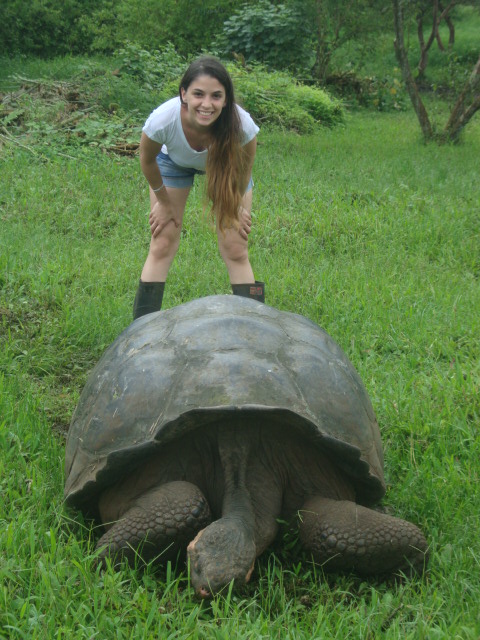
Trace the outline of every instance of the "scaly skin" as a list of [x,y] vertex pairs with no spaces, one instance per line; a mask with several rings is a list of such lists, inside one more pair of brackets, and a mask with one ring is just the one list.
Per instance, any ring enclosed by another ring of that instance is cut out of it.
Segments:
[[338,501],[315,497],[307,501],[299,513],[299,527],[300,539],[304,547],[312,552],[313,558],[327,570],[354,570],[361,574],[381,574],[393,571],[422,571],[428,560],[428,545],[423,535],[416,526],[401,519],[372,510],[348,501]]
[[251,428],[236,424],[193,434],[177,442],[118,484],[106,490],[100,498],[100,510],[104,521],[116,521],[99,541],[100,559],[124,557],[133,565],[138,554],[147,560],[158,557],[162,562],[187,550],[190,563],[192,584],[199,597],[207,598],[220,591],[234,580],[238,586],[250,580],[255,559],[271,544],[277,533],[278,519],[291,521],[298,516],[299,536],[304,546],[326,570],[353,570],[363,574],[377,574],[411,570],[422,571],[428,560],[427,542],[418,528],[410,523],[356,504],[354,482],[336,467],[329,456],[278,427],[272,429],[253,424]]
[[224,475],[224,495],[222,507],[222,517],[200,532],[188,547],[188,556],[190,561],[192,585],[199,596],[207,598],[220,591],[233,580],[238,584],[245,584],[250,578],[257,553],[255,542],[255,511],[247,484],[247,474],[252,440],[245,437],[241,429],[229,426],[218,434],[219,449]]
[[148,491],[137,499],[132,506],[98,541],[97,547],[100,551],[99,558],[103,563],[108,556],[115,562],[124,558],[133,566],[138,554],[146,561],[160,555],[163,560],[174,559],[179,551],[183,551],[190,540],[211,521],[210,508],[205,498],[197,487],[192,484],[178,481],[166,484]]
[[219,592],[233,580],[237,586],[247,583],[251,576],[257,556],[253,533],[242,519],[227,516],[217,520],[201,531],[188,546],[188,556],[190,564],[190,572],[192,584],[197,594],[203,598],[208,598]]

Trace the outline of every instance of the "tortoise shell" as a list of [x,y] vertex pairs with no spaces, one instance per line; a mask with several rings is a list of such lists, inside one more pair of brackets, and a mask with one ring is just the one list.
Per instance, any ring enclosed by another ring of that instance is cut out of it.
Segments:
[[288,425],[298,430],[316,446],[329,452],[339,467],[355,481],[358,503],[369,504],[379,500],[385,492],[381,438],[371,402],[359,376],[342,350],[322,328],[300,315],[278,310],[250,299],[231,295],[220,295],[201,298],[167,310],[147,315],[135,320],[109,347],[89,376],[70,425],[66,446],[65,497],[68,504],[87,510],[101,490],[134,469],[157,448],[194,429],[220,422],[233,413],[248,421],[254,411],[271,424]]

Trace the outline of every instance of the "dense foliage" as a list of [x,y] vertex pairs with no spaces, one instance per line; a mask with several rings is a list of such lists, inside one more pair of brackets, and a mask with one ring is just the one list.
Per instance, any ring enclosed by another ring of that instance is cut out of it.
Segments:
[[55,0],[33,0],[29,3],[22,0],[3,0],[0,4],[0,50],[5,54],[31,54],[47,57],[65,54],[71,52],[77,53],[88,50],[94,38],[94,17],[98,12],[98,3],[94,0],[65,0],[61,3]]
[[260,124],[276,125],[285,130],[292,130],[302,133],[311,133],[317,125],[332,126],[340,123],[343,119],[343,108],[340,102],[318,87],[308,86],[296,83],[292,76],[285,72],[268,72],[260,65],[256,65],[247,69],[239,65],[229,65],[229,69],[234,80],[237,94],[241,102]]
[[191,55],[210,45],[223,23],[232,13],[236,4],[233,0],[204,0],[200,1],[182,0],[145,0],[138,2],[131,0],[65,0],[61,3],[56,0],[34,0],[27,2],[20,0],[3,0],[0,4],[0,49],[5,54],[33,54],[49,57],[68,53],[83,54],[95,52],[111,53],[129,39],[146,48],[155,49],[171,40],[184,55]]
[[313,65],[313,56],[311,30],[307,22],[305,13],[298,5],[291,7],[284,4],[273,4],[268,0],[260,0],[254,5],[244,4],[234,12],[230,18],[224,23],[222,32],[215,41],[215,45],[225,54],[240,54],[248,61],[254,61],[261,62],[274,69],[294,69],[298,72],[303,73]]
[[[408,106],[408,95],[399,74],[393,48],[394,22],[391,2],[380,0],[363,0],[353,3],[349,0],[245,0],[240,4],[232,0],[145,0],[140,3],[130,0],[67,0],[33,0],[29,4],[18,0],[4,0],[0,5],[0,49],[6,56],[33,55],[48,58],[66,55],[113,55],[120,49],[126,51],[132,68],[134,58],[146,87],[150,71],[141,68],[160,50],[186,61],[204,51],[216,53],[227,60],[241,60],[247,67],[261,63],[269,70],[286,71],[308,84],[326,87],[350,107],[367,106],[382,110],[402,110]],[[405,27],[409,35],[408,57],[422,79],[420,90],[442,96],[461,91],[478,57],[478,33],[480,14],[476,0],[463,0],[443,6],[438,0],[404,1]],[[431,28],[436,41],[427,40],[431,20],[436,16],[440,22]]]

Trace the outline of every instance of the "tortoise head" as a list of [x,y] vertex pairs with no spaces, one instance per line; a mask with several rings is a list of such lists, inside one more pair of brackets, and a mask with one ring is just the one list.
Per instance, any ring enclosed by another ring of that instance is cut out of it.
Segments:
[[240,519],[224,517],[214,522],[198,533],[187,549],[190,566],[190,573],[193,586],[197,595],[203,598],[209,598],[219,592],[233,581],[238,586],[248,582],[253,571],[256,554],[256,549],[253,535]]

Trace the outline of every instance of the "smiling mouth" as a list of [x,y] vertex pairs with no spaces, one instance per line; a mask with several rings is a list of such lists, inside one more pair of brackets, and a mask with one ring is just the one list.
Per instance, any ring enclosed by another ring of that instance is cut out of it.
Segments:
[[206,112],[198,110],[198,114],[202,116],[209,116],[213,115],[213,112]]

